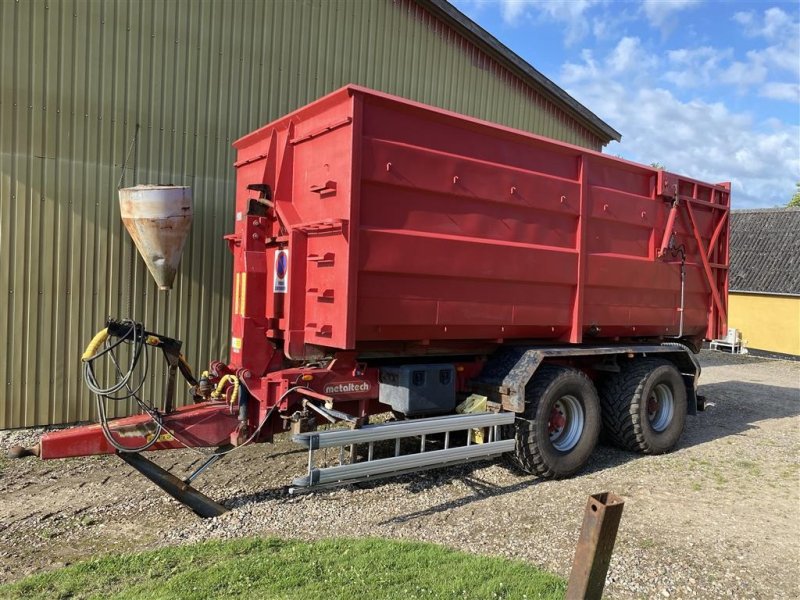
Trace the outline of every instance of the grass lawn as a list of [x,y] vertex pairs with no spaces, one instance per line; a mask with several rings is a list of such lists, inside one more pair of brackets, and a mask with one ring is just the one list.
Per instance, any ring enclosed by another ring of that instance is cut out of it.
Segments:
[[0,598],[87,598],[144,599],[271,598],[312,600],[402,598],[488,599],[563,598],[566,582],[522,562],[471,555],[431,544],[392,541],[380,539],[335,539],[310,543],[272,539],[245,539],[225,542],[208,542],[190,546],[170,547],[141,553],[100,557],[53,571],[31,576],[16,583],[0,586]]

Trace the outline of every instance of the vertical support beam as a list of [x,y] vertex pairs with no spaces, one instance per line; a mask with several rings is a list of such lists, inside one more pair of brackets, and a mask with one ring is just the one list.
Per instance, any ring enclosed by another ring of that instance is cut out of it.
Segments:
[[[716,226],[708,246],[706,254],[708,260],[717,263],[721,263],[727,267],[730,264],[726,253],[728,249],[728,224],[729,210],[725,210],[722,214]],[[723,302],[723,309],[711,323],[715,330],[707,332],[710,339],[715,339],[721,337],[726,333],[727,327],[727,297],[729,269],[725,268],[721,273],[718,269],[713,284],[717,289],[722,289],[721,301]],[[719,243],[720,239],[724,239],[724,249],[720,256]],[[718,209],[712,214],[719,214],[720,210]],[[723,231],[727,234],[721,238]]]
[[174,408],[174,403],[176,388],[176,379],[178,364],[178,356],[164,349],[163,353],[168,364],[167,380],[165,394],[165,399],[163,407],[163,412],[167,414],[172,412]]
[[591,495],[588,500],[567,589],[566,600],[601,600],[607,573],[624,505],[623,499],[610,492]]
[[586,237],[589,215],[589,195],[587,171],[588,163],[586,154],[579,156],[579,178],[580,182],[578,222],[576,240],[577,262],[577,273],[571,327],[569,335],[569,343],[582,343],[584,297],[584,290],[586,275],[587,258]]
[[350,201],[347,237],[348,251],[348,285],[345,298],[347,304],[346,311],[346,348],[354,348],[356,344],[356,322],[359,266],[358,267],[359,253],[358,241],[359,239],[362,168],[363,116],[364,106],[363,95],[356,93],[351,96],[352,105],[351,110],[351,136],[350,140],[352,155],[351,170],[349,178],[349,197]]
[[299,297],[294,296],[293,290],[305,290],[308,265],[308,239],[307,232],[297,228],[292,228],[289,232],[289,263],[288,276],[290,284],[287,293],[283,294],[285,331],[284,355],[299,361],[305,358],[305,349],[306,299],[305,294]]
[[[727,218],[725,223],[721,246],[722,246],[722,255],[718,261],[729,267],[730,263],[730,247],[729,243],[730,237],[730,218]],[[722,282],[726,311],[729,307],[728,300],[728,296],[730,272],[730,268],[723,270]],[[726,213],[730,213],[730,183],[724,183],[720,184],[726,191],[720,193],[720,203],[724,203],[726,207]],[[723,338],[727,333],[728,324],[727,319],[718,321],[718,330],[714,338]]]

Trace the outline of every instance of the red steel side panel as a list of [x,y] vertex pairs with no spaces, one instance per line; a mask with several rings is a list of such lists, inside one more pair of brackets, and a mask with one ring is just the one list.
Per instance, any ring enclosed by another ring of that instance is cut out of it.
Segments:
[[[320,347],[348,349],[400,342],[424,346],[465,340],[495,343],[517,338],[549,339],[575,343],[591,339],[677,336],[680,328],[681,252],[686,255],[683,336],[716,337],[724,331],[727,289],[727,223],[729,187],[706,184],[586,150],[360,88],[348,86],[237,141],[237,230],[231,242],[235,258],[233,363],[263,368],[265,337],[295,358],[312,357]],[[252,211],[254,193],[248,185],[269,183],[273,205]],[[288,274],[281,279],[277,255],[288,249]],[[255,362],[243,346],[255,348]],[[665,233],[673,211],[672,231]]]
[[[356,293],[357,274],[350,268],[354,237],[352,233],[354,212],[351,199],[358,196],[358,188],[352,185],[353,154],[353,94],[346,88],[321,99],[237,141],[236,231],[229,239],[234,256],[234,292],[232,318],[231,365],[250,369],[255,374],[264,374],[271,357],[268,340],[284,345],[284,352],[295,358],[305,357],[307,344],[337,348],[354,347],[353,326],[347,326],[354,313],[351,304]],[[270,189],[268,195],[251,187],[266,183]]]

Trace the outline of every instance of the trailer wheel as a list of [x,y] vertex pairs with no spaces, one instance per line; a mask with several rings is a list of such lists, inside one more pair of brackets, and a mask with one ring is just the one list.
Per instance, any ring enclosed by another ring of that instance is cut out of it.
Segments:
[[526,406],[524,415],[516,419],[514,431],[517,446],[511,460],[525,472],[548,478],[562,478],[573,474],[584,467],[596,445],[601,427],[601,422],[598,395],[592,382],[584,373],[576,369],[543,364],[537,372],[526,390]]
[[674,447],[683,432],[687,410],[687,394],[681,374],[670,361],[652,358],[639,360],[604,382],[599,388],[604,434],[612,443],[624,449],[649,454],[665,454]]

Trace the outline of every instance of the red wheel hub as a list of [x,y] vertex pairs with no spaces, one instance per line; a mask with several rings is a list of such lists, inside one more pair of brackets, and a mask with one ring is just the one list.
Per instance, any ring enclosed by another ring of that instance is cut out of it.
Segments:
[[647,403],[647,409],[649,414],[652,415],[658,411],[659,407],[659,403],[655,396],[656,395],[651,395]]
[[566,424],[566,419],[563,413],[556,408],[553,408],[549,419],[548,426],[549,432],[551,434],[564,428]]

